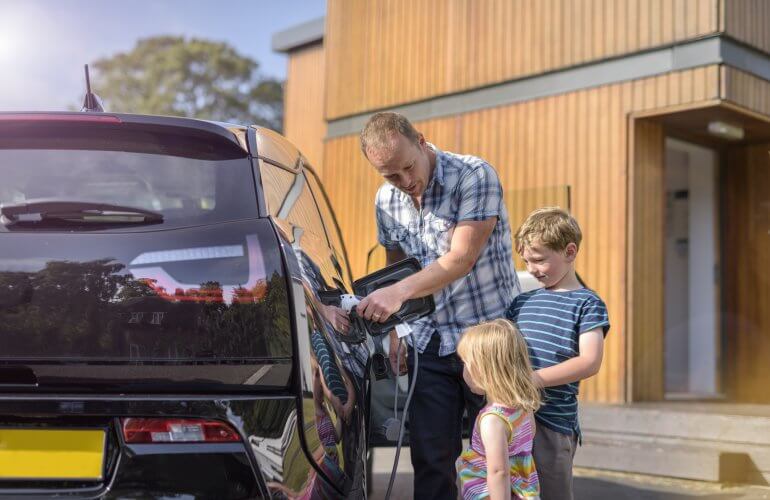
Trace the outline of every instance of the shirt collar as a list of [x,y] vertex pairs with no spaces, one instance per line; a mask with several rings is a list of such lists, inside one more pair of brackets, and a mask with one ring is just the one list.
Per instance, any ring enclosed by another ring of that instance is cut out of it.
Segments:
[[444,153],[440,150],[433,144],[428,142],[427,144],[429,148],[433,150],[436,156],[436,162],[435,167],[432,178],[429,182],[426,188],[431,186],[434,180],[442,186],[444,185],[444,167],[443,163],[444,159]]

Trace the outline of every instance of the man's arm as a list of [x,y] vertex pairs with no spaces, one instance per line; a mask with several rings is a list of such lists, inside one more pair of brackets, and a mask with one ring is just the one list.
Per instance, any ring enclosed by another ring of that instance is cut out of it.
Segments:
[[395,284],[373,292],[362,300],[357,308],[365,319],[383,322],[394,313],[398,311],[406,300],[430,295],[470,272],[488,241],[497,221],[497,217],[491,217],[482,221],[460,221],[455,227],[448,252],[419,272]]
[[537,370],[534,374],[535,382],[541,387],[548,387],[557,386],[579,381],[595,375],[599,370],[603,356],[603,347],[604,335],[601,327],[582,333],[579,337],[579,355],[556,365]]

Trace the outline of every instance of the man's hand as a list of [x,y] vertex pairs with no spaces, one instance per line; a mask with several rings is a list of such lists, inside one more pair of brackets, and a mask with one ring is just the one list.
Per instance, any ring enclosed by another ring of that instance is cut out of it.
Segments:
[[391,331],[389,336],[390,340],[389,357],[390,362],[393,373],[399,376],[407,373],[407,352],[403,342],[398,337],[395,331]]
[[361,302],[356,306],[356,310],[360,316],[367,320],[383,323],[392,315],[399,311],[404,301],[404,295],[399,287],[399,283],[374,291],[361,300]]

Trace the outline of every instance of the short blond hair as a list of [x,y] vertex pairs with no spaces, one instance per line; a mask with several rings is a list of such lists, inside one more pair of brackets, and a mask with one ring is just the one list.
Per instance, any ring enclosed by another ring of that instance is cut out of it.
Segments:
[[402,135],[415,145],[419,143],[420,134],[406,117],[398,113],[392,112],[378,112],[371,116],[362,130],[360,136],[360,146],[364,156],[368,157],[367,153],[367,149],[371,147],[380,148],[389,146],[393,133]]
[[515,233],[514,241],[517,252],[521,254],[525,247],[530,247],[535,243],[543,245],[554,251],[564,251],[569,243],[573,243],[579,248],[582,238],[582,232],[576,220],[565,210],[558,207],[543,207],[533,211]]
[[461,359],[467,364],[474,383],[486,393],[488,402],[495,402],[527,411],[536,411],[541,405],[540,392],[533,380],[533,372],[526,343],[522,335],[513,323],[504,319],[498,319],[477,325],[466,330],[463,334],[458,345],[457,352]]

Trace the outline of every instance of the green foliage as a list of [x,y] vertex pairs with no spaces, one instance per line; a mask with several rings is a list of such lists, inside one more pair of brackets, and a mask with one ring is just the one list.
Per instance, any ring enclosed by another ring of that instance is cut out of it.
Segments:
[[280,131],[283,118],[283,90],[279,81],[261,76],[258,71],[258,63],[225,43],[199,39],[170,36],[160,36],[139,40],[131,51],[95,61],[92,88],[105,102],[106,110],[117,112],[181,116],[245,124],[258,124]]

